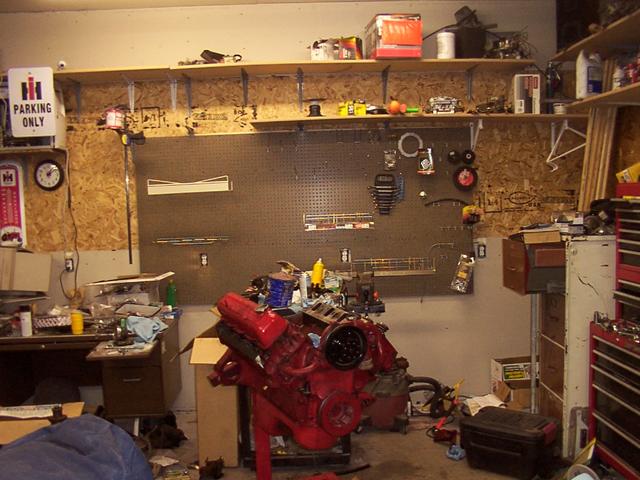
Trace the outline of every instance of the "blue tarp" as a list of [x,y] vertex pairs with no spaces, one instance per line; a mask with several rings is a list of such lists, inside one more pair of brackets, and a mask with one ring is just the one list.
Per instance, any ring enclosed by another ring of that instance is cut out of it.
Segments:
[[128,434],[119,427],[92,415],[83,415],[36,431],[5,446],[0,449],[0,480],[70,480],[152,480],[152,473],[144,456]]

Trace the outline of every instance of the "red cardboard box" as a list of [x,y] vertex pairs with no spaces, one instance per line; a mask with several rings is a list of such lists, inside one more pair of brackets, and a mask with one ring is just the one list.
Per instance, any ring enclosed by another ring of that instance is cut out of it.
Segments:
[[377,14],[365,28],[365,47],[367,58],[376,59],[407,58],[422,58],[422,22],[420,14]]

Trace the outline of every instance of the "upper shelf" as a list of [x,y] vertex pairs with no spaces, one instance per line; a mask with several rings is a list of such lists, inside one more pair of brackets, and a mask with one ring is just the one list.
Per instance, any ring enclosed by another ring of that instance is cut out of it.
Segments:
[[71,83],[89,84],[152,81],[162,81],[173,79],[189,78],[195,80],[218,78],[240,77],[243,70],[249,75],[261,76],[270,75],[292,75],[297,73],[299,69],[305,74],[340,74],[379,73],[388,68],[389,73],[430,72],[447,72],[485,71],[506,72],[517,71],[534,64],[532,59],[427,59],[423,60],[359,60],[311,61],[271,63],[250,63],[210,64],[179,66],[168,66],[79,70],[65,70],[54,73],[55,80]]
[[594,51],[603,54],[607,54],[618,47],[631,46],[636,47],[640,40],[640,9],[633,13],[614,22],[603,30],[580,41],[557,53],[550,61],[568,61],[575,60],[582,49],[589,51]]
[[639,82],[600,94],[589,97],[585,99],[574,102],[568,105],[569,109],[589,108],[599,106],[619,106],[640,105],[640,82]]
[[45,155],[56,154],[64,154],[67,150],[63,148],[52,147],[46,146],[36,146],[14,147],[8,146],[6,147],[0,147],[0,156],[8,156],[31,155],[40,155],[47,154]]
[[257,130],[279,129],[289,129],[299,127],[308,127],[334,125],[364,124],[397,123],[422,123],[452,125],[463,125],[480,120],[494,122],[516,121],[529,123],[538,122],[552,123],[567,120],[586,120],[587,116],[583,114],[566,114],[562,115],[542,114],[471,114],[460,113],[456,114],[441,114],[391,115],[341,116],[303,117],[299,118],[264,120],[254,120],[250,122]]

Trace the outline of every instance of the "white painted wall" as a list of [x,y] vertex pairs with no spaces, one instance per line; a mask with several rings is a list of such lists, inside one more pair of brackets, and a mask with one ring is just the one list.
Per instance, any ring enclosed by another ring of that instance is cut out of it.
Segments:
[[[455,22],[453,13],[466,4],[474,6],[473,1],[446,1],[352,2],[266,4],[147,9],[0,14],[0,71],[12,67],[42,65],[56,67],[58,60],[65,59],[69,68],[94,68],[122,66],[174,65],[186,58],[197,59],[203,49],[243,55],[245,61],[291,61],[308,59],[308,46],[317,39],[335,36],[362,35],[365,26],[375,14],[392,11],[422,13],[425,33]],[[526,27],[531,41],[537,48],[536,60],[543,63],[555,50],[555,0],[486,0],[475,4],[481,21],[487,24],[497,23],[500,31],[515,31]],[[435,57],[435,41],[432,37],[425,44],[424,58]]]

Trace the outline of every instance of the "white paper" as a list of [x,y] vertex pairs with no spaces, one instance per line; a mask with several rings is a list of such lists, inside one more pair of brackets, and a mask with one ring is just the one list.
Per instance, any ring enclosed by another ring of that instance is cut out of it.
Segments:
[[0,407],[0,417],[8,417],[20,419],[45,418],[53,416],[53,408],[62,405],[58,404],[50,404],[46,405],[34,405],[10,407]]

